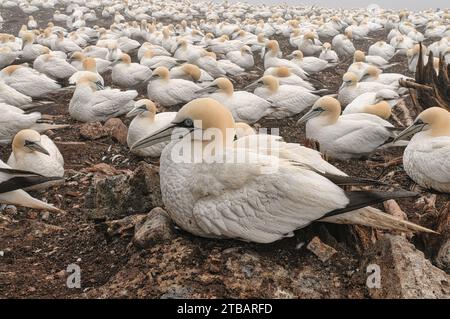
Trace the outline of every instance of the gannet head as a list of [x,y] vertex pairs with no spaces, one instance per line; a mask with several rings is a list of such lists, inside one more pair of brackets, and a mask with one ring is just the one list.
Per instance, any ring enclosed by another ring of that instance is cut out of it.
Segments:
[[376,102],[393,100],[398,99],[400,98],[399,94],[396,92],[392,90],[388,89],[381,89],[383,90],[379,90],[375,95],[375,98]]
[[157,67],[153,72],[150,78],[151,79],[159,78],[164,80],[168,80],[170,79],[170,75],[169,70],[165,67]]
[[357,50],[356,50],[354,54],[354,62],[365,62],[365,53],[363,51]]
[[358,79],[356,75],[352,72],[348,72],[344,74],[343,79],[343,83],[340,88],[341,89],[346,86],[356,86]]
[[33,43],[34,41],[34,33],[30,32],[27,32],[23,34],[22,39],[22,40],[24,44]]
[[430,135],[435,137],[438,136],[450,136],[450,112],[440,107],[431,107],[420,113],[413,123],[396,137],[396,141],[397,140],[410,136],[422,131],[429,131]]
[[102,90],[105,88],[104,87],[100,80],[99,81],[96,74],[91,72],[82,76],[77,82],[76,85],[77,87],[88,86],[93,91]]
[[388,119],[391,115],[392,114],[391,109],[391,107],[388,102],[384,101],[381,101],[377,103],[372,105],[366,105],[364,108],[364,112],[367,113],[372,114],[384,119]]
[[322,46],[323,46],[323,51],[327,51],[331,49],[331,44],[328,42],[324,42]]
[[196,94],[200,94],[211,93],[215,92],[219,90],[225,93],[230,96],[234,93],[234,88],[232,82],[228,79],[224,77],[220,77],[220,78],[215,79],[211,84],[204,88],[197,91],[196,90]]
[[82,62],[83,70],[92,72],[96,73],[97,71],[96,62],[95,58],[89,57],[87,57],[82,60]]
[[307,40],[309,40],[314,41],[315,37],[314,33],[312,32],[306,32],[304,35],[304,39]]
[[12,146],[13,152],[15,156],[20,156],[20,152],[30,153],[35,152],[39,152],[44,154],[49,155],[49,152],[42,146],[41,141],[41,135],[37,132],[33,130],[29,129],[24,129],[26,130],[19,131],[15,136],[13,140]]
[[145,113],[145,115],[153,120],[154,120],[157,111],[156,106],[153,101],[152,101],[148,99],[141,99],[137,101],[136,101],[134,105],[134,107],[131,111],[127,113],[126,117],[131,118],[129,117],[134,117]]
[[279,80],[275,77],[271,75],[266,75],[261,78],[262,83],[272,92],[276,92],[278,90],[279,86]]
[[1,74],[4,74],[8,76],[12,75],[15,71],[24,67],[23,65],[11,65],[4,68],[0,71]]
[[84,60],[85,59],[85,55],[81,52],[80,51],[76,51],[70,56],[70,60],[73,61],[80,61],[80,62]]
[[239,122],[235,124],[236,138],[239,139],[239,138],[247,136],[256,134],[256,132],[249,124],[241,122]]
[[373,66],[369,66],[364,72],[360,80],[366,79],[367,78],[371,78],[378,79],[379,75],[381,72],[382,71]]
[[266,54],[270,52],[272,56],[276,56],[279,50],[279,45],[277,41],[275,40],[269,40],[266,45],[266,50],[267,48]]
[[296,50],[291,53],[291,54],[286,57],[291,58],[293,58],[301,61],[302,59],[303,61],[304,56],[302,51],[300,50]]
[[113,66],[117,64],[122,63],[126,65],[130,65],[131,63],[131,58],[128,54],[124,53],[123,53],[117,58],[118,59],[111,64]]
[[[172,122],[156,132],[132,145],[131,150],[135,150],[148,147],[164,141],[170,140],[173,130],[177,128],[184,128],[183,137],[190,135],[192,139],[199,139],[190,133],[200,129],[204,132],[211,129],[215,138],[219,132],[224,142],[232,141],[235,136],[235,123],[231,112],[224,106],[215,100],[210,98],[198,98],[186,104],[180,109]],[[211,134],[201,134],[202,141],[211,141]]]
[[335,123],[338,119],[341,113],[341,106],[338,100],[332,97],[328,96],[324,96],[317,100],[312,107],[310,111],[305,114],[297,123],[297,125],[307,122],[309,120],[319,116],[326,119],[327,124],[331,124]]
[[252,53],[251,48],[249,46],[245,45],[243,46],[242,46],[240,50],[241,54],[246,55],[244,54],[248,54],[251,55]]
[[193,64],[186,63],[181,66],[181,70],[187,75],[190,76],[191,79],[196,82],[200,80],[201,75],[201,71],[199,67],[198,66]]

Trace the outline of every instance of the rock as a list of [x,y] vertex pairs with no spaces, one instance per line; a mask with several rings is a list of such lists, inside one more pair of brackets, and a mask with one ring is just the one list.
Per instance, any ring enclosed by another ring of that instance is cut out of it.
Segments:
[[380,288],[368,288],[371,298],[450,298],[450,276],[440,269],[432,265],[430,261],[425,258],[423,253],[417,249],[402,236],[384,235],[377,243],[366,252],[363,261],[363,272],[370,265],[379,267],[380,271]]
[[89,140],[95,140],[109,135],[107,131],[100,122],[94,122],[92,123],[86,123],[82,125],[80,129],[80,133],[81,137],[82,137]]
[[127,126],[123,123],[121,119],[117,118],[111,118],[105,122],[104,127],[107,131],[110,136],[114,139],[120,143],[124,145],[127,145],[127,140],[128,130]]
[[447,239],[442,245],[439,250],[436,257],[436,264],[447,273],[450,273],[450,239]]
[[136,225],[142,221],[147,215],[143,214],[135,215],[128,216],[119,220],[109,221],[105,223],[107,227],[106,232],[108,236],[113,237],[118,236],[122,238],[131,237],[134,235]]
[[140,247],[144,248],[149,247],[155,244],[159,243],[170,242],[175,236],[171,220],[167,213],[161,207],[156,207],[143,219],[137,224],[135,228],[135,232],[133,240],[134,244]]
[[185,287],[178,285],[172,285],[167,291],[167,292],[162,295],[161,295],[160,299],[189,299],[191,295],[191,290],[189,287]]
[[329,260],[337,251],[332,247],[325,244],[316,236],[311,240],[307,246],[308,251],[309,250],[315,255],[323,262],[325,262]]
[[140,162],[134,172],[130,174],[126,173],[119,175],[106,177],[95,179],[86,196],[85,204],[89,211],[89,218],[103,220],[110,220],[119,219],[129,215],[145,213],[156,207],[163,206],[161,195],[159,179],[159,167],[144,162]]

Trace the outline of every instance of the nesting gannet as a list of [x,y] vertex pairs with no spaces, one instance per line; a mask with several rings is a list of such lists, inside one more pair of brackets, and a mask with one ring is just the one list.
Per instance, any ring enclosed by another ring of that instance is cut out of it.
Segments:
[[4,68],[4,67],[8,66],[18,59],[21,54],[21,52],[19,51],[13,51],[10,47],[4,46],[6,47],[0,47],[0,69]]
[[381,70],[375,67],[369,66],[363,73],[360,81],[375,82],[398,88],[400,87],[399,80],[404,79],[404,80],[408,79],[411,80],[413,79],[402,74],[396,73],[382,73]]
[[393,131],[393,126],[388,122],[375,115],[363,113],[358,113],[341,115],[341,105],[337,100],[331,97],[321,97],[313,106],[310,111],[301,118],[298,123],[302,123],[307,122],[306,127],[306,134],[307,138],[318,141],[320,145],[320,151],[332,157],[340,159],[360,158],[368,155],[395,137]]
[[[355,98],[351,103],[347,105],[343,111],[343,114],[360,113],[367,113],[377,115],[385,119],[389,118],[391,114],[391,109],[398,104],[401,99],[398,93],[392,90],[387,89],[383,89],[376,92],[370,92],[364,93]],[[389,107],[389,110],[386,108]]]
[[303,54],[307,56],[311,56],[315,55],[320,52],[321,52],[322,48],[322,43],[318,40],[313,32],[306,32],[298,45],[298,50],[300,50]]
[[264,58],[264,65],[265,69],[272,67],[282,67],[280,66],[288,67],[291,71],[293,73],[301,77],[302,79],[307,80],[307,72],[305,71],[299,66],[294,62],[284,59],[279,58],[278,55],[280,51],[278,41],[272,40],[267,43],[266,50]]
[[95,74],[87,74],[80,78],[77,82],[76,88],[69,105],[69,112],[71,117],[79,121],[86,122],[104,121],[110,118],[122,115],[130,111],[134,105],[133,99],[139,94],[134,90],[121,91],[118,89],[104,88],[103,86]]
[[56,39],[54,43],[54,48],[57,50],[62,51],[66,53],[72,53],[78,51],[82,51],[81,47],[78,45],[73,41],[67,38],[65,38],[63,32],[59,31],[56,31],[57,38]]
[[368,54],[371,56],[379,56],[383,58],[384,60],[388,61],[392,59],[394,57],[395,53],[395,48],[389,44],[384,41],[378,41],[369,47]]
[[382,69],[386,69],[398,64],[399,63],[394,63],[390,64],[388,61],[381,57],[376,55],[374,56],[366,56],[364,52],[359,50],[356,50],[354,54],[354,62],[365,62],[372,65]]
[[134,87],[140,84],[144,84],[151,78],[152,72],[147,66],[136,63],[132,63],[129,54],[123,54],[113,63],[112,72],[112,82],[117,85],[124,88],[129,88]]
[[23,43],[22,54],[21,58],[25,61],[32,61],[42,54],[48,53],[48,48],[40,44],[34,44],[34,35],[32,32],[28,32],[23,35],[22,39]]
[[[183,139],[172,140],[163,150],[160,161],[160,174],[162,198],[172,220],[180,227],[194,235],[211,238],[230,238],[261,243],[269,243],[292,235],[294,230],[307,226],[312,222],[324,218],[330,218],[329,222],[338,222],[335,215],[340,215],[393,197],[412,196],[411,192],[387,193],[372,191],[346,192],[339,187],[340,182],[332,174],[322,175],[314,170],[273,155],[261,154],[252,149],[234,146],[235,123],[228,109],[216,101],[208,98],[201,98],[190,102],[181,109],[170,124],[133,145],[132,149],[139,149],[170,138],[172,129],[182,126],[186,132]],[[353,213],[357,218],[352,222],[367,225],[381,224],[382,219],[386,228],[424,229],[413,224],[403,222],[401,227],[398,220],[382,213],[370,213],[366,211]],[[193,155],[200,158],[193,160],[187,153],[180,159],[173,155],[187,149],[189,154],[193,148],[198,151]],[[211,134],[215,134],[214,143],[211,143]],[[344,177],[348,182],[352,179]]]
[[414,134],[407,146],[403,155],[403,165],[405,170],[409,177],[422,187],[434,189],[441,192],[450,193],[450,113],[444,109],[439,107],[432,107],[422,112],[415,120],[412,125],[399,134],[396,139],[399,139]]
[[351,30],[346,30],[344,34],[340,34],[335,36],[332,41],[332,45],[335,49],[338,55],[344,57],[352,56],[356,50],[352,41],[353,37]]
[[369,92],[376,92],[380,90],[385,89],[395,90],[395,87],[390,86],[386,85],[376,82],[358,82],[358,78],[355,74],[351,72],[346,72],[343,77],[343,82],[339,90],[338,97],[339,102],[344,106],[348,105],[350,103],[357,97],[362,94]]
[[240,48],[240,50],[236,51],[231,51],[226,54],[226,58],[246,70],[251,69],[254,65],[254,60],[252,52],[250,47],[246,45]]
[[4,204],[21,206],[35,209],[46,210],[53,212],[60,212],[60,210],[52,205],[44,202],[32,197],[27,193],[23,189],[61,179],[58,177],[46,177],[32,172],[13,169],[0,160],[0,203]]
[[187,63],[179,66],[173,67],[170,71],[170,78],[177,79],[175,78],[198,82],[200,86],[207,85],[215,79],[205,71],[201,69],[196,65]]
[[87,57],[82,60],[82,70],[80,71],[75,72],[69,79],[69,84],[74,84],[78,83],[79,79],[87,75],[95,76],[99,82],[103,85],[104,85],[104,79],[99,73],[97,69],[96,58],[88,57]]
[[171,79],[169,70],[164,67],[159,67],[154,70],[147,88],[148,97],[152,100],[163,106],[171,106],[190,101],[197,97],[196,92],[202,88],[193,82],[181,79]]
[[32,102],[32,98],[19,92],[5,83],[3,79],[0,78],[0,103],[6,103],[6,104],[15,106],[19,107],[23,105],[27,105],[31,103]]
[[244,91],[234,91],[233,85],[229,79],[225,78],[219,78],[214,80],[211,84],[197,92],[198,94],[213,93],[207,96],[219,102],[229,109],[236,121],[248,123],[253,123],[257,121],[261,118],[271,113],[271,103],[264,99],[254,94]]
[[[138,141],[167,125],[175,118],[176,112],[165,112],[156,114],[156,106],[151,100],[143,99],[136,102],[134,107],[127,115],[127,117],[135,117],[130,124],[128,131],[127,142],[128,146],[130,147]],[[135,155],[144,156],[159,157],[163,149],[169,142],[163,142],[150,146],[150,147],[132,151]]]
[[58,57],[51,53],[47,53],[49,54],[44,54],[36,58],[33,63],[33,68],[39,72],[43,73],[52,78],[60,80],[62,79],[66,79],[73,75],[78,70],[74,67],[64,59]]
[[292,73],[289,68],[285,67],[272,67],[265,70],[264,75],[270,75],[274,76],[278,78],[280,84],[284,85],[296,85],[301,86],[309,90],[315,90],[314,86],[309,82],[304,80],[300,77],[297,75]]
[[46,95],[57,90],[61,87],[55,80],[51,79],[44,74],[40,73],[32,68],[27,67],[23,65],[12,65],[5,68],[0,71],[0,78],[2,78],[6,84],[10,86],[19,92],[28,96],[33,97],[41,97]]
[[326,42],[321,46],[323,47],[321,52],[319,56],[319,59],[325,60],[329,62],[330,63],[335,63],[339,62],[339,59],[337,53],[333,50],[331,48],[331,44],[327,42]]
[[329,63],[327,60],[323,60],[319,58],[308,56],[310,57],[304,57],[302,51],[298,50],[294,51],[292,54],[288,56],[288,58],[292,58],[291,60],[301,67],[302,69],[311,74],[316,73],[328,68],[332,67],[336,65],[336,63]]
[[160,66],[163,66],[169,69],[179,64],[181,60],[176,59],[172,57],[168,56],[161,55],[155,56],[153,51],[154,50],[150,49],[145,52],[143,56],[140,60],[140,64],[145,66],[151,69],[154,69]]
[[7,163],[11,168],[22,170],[26,170],[48,177],[56,176],[61,178],[64,174],[64,161],[62,156],[55,144],[45,135],[41,135],[35,131],[30,129],[26,129],[18,132],[15,136],[12,143],[12,152]]
[[[75,67],[78,71],[82,71],[87,69],[84,67],[88,67],[90,66],[86,66],[83,62],[88,56],[81,52],[74,52],[70,57],[70,61],[71,65]],[[95,57],[89,56],[94,59],[95,63],[96,71],[100,74],[102,74],[111,69],[111,62],[105,59],[97,57]]]
[[319,97],[307,89],[300,86],[290,85],[280,85],[278,80],[275,76],[267,75],[256,81],[259,83],[263,83],[263,86],[255,89],[254,94],[270,102],[273,110],[270,114],[270,117],[279,119],[291,116],[299,113],[308,107],[312,106]]

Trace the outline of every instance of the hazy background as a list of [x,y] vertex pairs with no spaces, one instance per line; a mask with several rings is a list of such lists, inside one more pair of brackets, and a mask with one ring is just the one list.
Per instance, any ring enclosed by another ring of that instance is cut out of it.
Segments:
[[[306,4],[314,4],[319,6],[336,7],[365,7],[370,4],[375,3],[384,8],[400,9],[405,8],[412,10],[417,10],[429,8],[450,8],[450,0],[377,0],[378,1],[370,0],[288,0],[284,1],[276,0],[242,0],[242,2],[271,4],[278,3],[286,3],[295,5]],[[237,2],[237,0],[228,0],[231,2]],[[216,0],[216,2],[221,2],[221,0]]]

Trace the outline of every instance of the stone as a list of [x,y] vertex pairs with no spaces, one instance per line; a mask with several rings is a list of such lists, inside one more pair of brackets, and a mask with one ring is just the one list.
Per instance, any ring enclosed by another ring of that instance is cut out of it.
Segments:
[[365,271],[369,265],[374,266],[378,266],[380,270],[380,287],[368,288],[371,298],[450,298],[450,276],[440,269],[432,265],[430,261],[425,258],[423,253],[415,248],[408,240],[401,236],[395,235],[385,235],[363,255],[362,270]]
[[166,211],[159,207],[156,207],[143,219],[136,225],[135,229],[135,233],[133,239],[133,243],[137,246],[142,248],[146,248],[158,243],[170,242],[175,236],[173,227],[169,216]]
[[123,123],[121,119],[117,118],[111,118],[105,122],[104,127],[110,136],[115,140],[120,143],[124,145],[127,145],[127,140],[128,130],[127,126]]
[[107,227],[106,232],[109,237],[119,237],[124,238],[133,237],[135,230],[136,225],[142,221],[147,215],[143,214],[133,215],[117,220],[109,221],[105,222]]
[[90,218],[98,220],[112,220],[135,214],[142,214],[148,212],[153,208],[163,206],[161,196],[159,176],[159,167],[144,162],[140,162],[134,172],[100,178],[94,180],[86,195],[85,203]]
[[81,137],[82,137],[89,140],[93,140],[100,139],[100,138],[108,136],[108,132],[103,126],[100,122],[94,122],[92,123],[86,123],[82,125],[80,129],[80,133]]
[[317,236],[311,240],[307,246],[307,249],[313,253],[315,255],[323,262],[325,262],[329,260],[337,251],[332,247],[323,243]]

